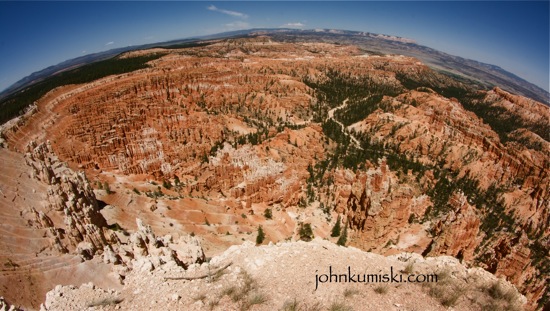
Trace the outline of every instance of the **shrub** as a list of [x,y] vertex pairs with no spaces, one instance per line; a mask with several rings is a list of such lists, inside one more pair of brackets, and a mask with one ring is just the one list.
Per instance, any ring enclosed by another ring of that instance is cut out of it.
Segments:
[[200,301],[204,302],[206,300],[207,296],[205,293],[200,293],[200,294],[192,298],[196,301]]
[[386,285],[378,285],[378,286],[374,288],[374,291],[379,294],[386,294],[388,291],[388,286]]
[[257,304],[261,304],[268,300],[267,299],[266,296],[259,292],[255,291],[253,293],[253,289],[257,287],[257,283],[246,271],[242,271],[240,275],[242,276],[243,284],[239,286],[235,286],[235,285],[222,289],[220,297],[226,296],[230,297],[232,301],[240,304],[240,310],[248,310],[252,305]]
[[296,311],[300,310],[299,302],[298,302],[295,297],[294,300],[290,301],[285,301],[281,310],[282,311]]
[[265,303],[267,301],[267,297],[264,294],[260,293],[253,293],[249,298],[247,302],[247,307],[251,307],[252,305],[261,304]]
[[228,296],[234,301],[238,301],[238,300],[242,299],[242,298],[241,294],[236,286],[232,286],[225,288],[222,290],[221,295],[222,297],[227,295]]
[[117,223],[114,223],[110,225],[109,224],[107,228],[113,230],[113,231],[117,231],[122,232],[125,236],[129,235],[129,233]]
[[497,310],[516,311],[522,310],[519,295],[511,288],[506,288],[500,281],[496,281],[487,287],[482,289],[490,298],[486,304],[482,305],[482,310]]
[[217,306],[219,305],[219,299],[216,297],[212,298],[214,299],[209,300],[207,304],[210,310],[212,310]]
[[321,311],[322,309],[322,305],[318,302],[316,302],[311,305],[309,305],[305,303],[301,303],[296,300],[296,298],[293,298],[295,299],[291,301],[287,300],[283,305],[281,310],[280,308],[280,311]]
[[487,292],[492,298],[496,299],[500,299],[504,300],[511,301],[515,299],[515,294],[512,289],[507,289],[498,281],[496,281],[487,288]]
[[19,267],[19,264],[18,264],[14,262],[9,258],[8,258],[6,262],[5,261],[4,266],[10,268],[14,269]]
[[437,299],[442,305],[446,307],[450,307],[455,306],[459,299],[463,296],[467,289],[457,280],[451,277],[451,271],[447,270],[438,273],[438,283],[424,283],[429,289],[429,295]]
[[349,306],[342,302],[333,302],[328,309],[330,311],[353,311],[353,308]]
[[103,188],[106,192],[107,194],[111,194],[112,192],[108,183],[105,180]]
[[406,274],[412,274],[414,271],[414,262],[410,261],[412,262],[408,262],[408,263],[403,271]]
[[120,298],[109,297],[109,298],[100,299],[89,303],[87,306],[90,308],[96,307],[100,307],[119,304],[120,303],[124,300]]
[[351,288],[347,288],[345,289],[343,294],[345,298],[347,298],[360,293],[359,292],[357,289]]

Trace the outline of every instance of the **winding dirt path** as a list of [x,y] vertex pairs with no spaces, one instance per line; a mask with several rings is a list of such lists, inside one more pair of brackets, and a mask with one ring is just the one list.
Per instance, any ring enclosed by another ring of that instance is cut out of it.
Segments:
[[358,149],[363,150],[359,141],[352,135],[346,130],[346,128],[341,122],[334,118],[334,114],[336,110],[342,109],[346,107],[348,102],[349,98],[346,98],[341,105],[330,110],[329,109],[327,120],[331,119],[341,126],[341,130],[346,136],[350,137],[350,138]]

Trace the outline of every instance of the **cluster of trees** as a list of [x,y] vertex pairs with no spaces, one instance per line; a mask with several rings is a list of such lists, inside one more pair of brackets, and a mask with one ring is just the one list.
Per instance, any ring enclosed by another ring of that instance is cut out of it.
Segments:
[[240,136],[236,139],[236,143],[239,145],[243,145],[247,143],[249,143],[253,145],[257,145],[261,143],[266,139],[268,138],[268,129],[264,127],[259,128],[256,132],[247,134],[242,136]]
[[[434,203],[426,217],[430,218],[445,214],[450,210],[449,200],[452,194],[461,190],[468,198],[470,202],[485,212],[481,228],[490,237],[496,228],[503,225],[514,226],[513,217],[505,212],[505,206],[501,196],[502,190],[493,186],[485,191],[481,191],[477,181],[468,177],[457,178],[456,174],[438,166],[421,164],[414,156],[401,153],[396,146],[376,141],[368,133],[352,134],[360,141],[362,150],[351,144],[349,136],[345,135],[340,125],[331,118],[322,123],[323,133],[336,143],[336,147],[327,157],[327,161],[321,161],[315,166],[315,170],[311,170],[308,184],[319,185],[318,181],[323,179],[327,168],[338,166],[354,169],[361,169],[366,161],[376,163],[383,155],[391,169],[405,173],[411,170],[419,180],[427,170],[432,170],[437,179],[436,183],[427,193]],[[346,98],[350,98],[347,107],[336,111],[335,117],[344,124],[348,125],[363,119],[378,108],[389,109],[381,103],[382,95],[358,89],[344,76],[329,70],[327,76],[332,77],[327,82],[321,83],[308,82],[311,87],[316,87],[321,101],[325,101],[327,106],[332,106],[327,101],[341,102]],[[419,82],[402,75],[397,76],[407,88],[430,87],[443,96],[454,97],[464,101],[474,99],[473,94],[468,90],[453,86],[438,87],[421,81]],[[371,96],[357,100],[359,96],[370,94]],[[506,130],[510,131],[511,127]]]
[[351,143],[350,137],[345,133],[340,124],[334,120],[326,118],[328,109],[335,107],[348,98],[347,107],[335,110],[335,118],[346,126],[363,119],[380,107],[383,95],[397,95],[401,90],[397,87],[376,82],[369,75],[353,76],[349,73],[343,73],[333,69],[327,69],[324,73],[327,79],[320,82],[304,78],[304,83],[315,89],[318,105],[313,107],[317,109],[315,116],[326,116],[322,121],[323,133],[333,141],[336,142],[336,146],[329,157],[332,161],[324,164],[323,172],[329,167],[335,167],[341,165],[347,168],[355,169],[362,168],[366,160],[375,161],[383,155],[384,148],[379,144],[372,144],[369,137],[362,139],[361,144],[362,150]]
[[466,83],[471,87],[467,87],[463,84],[447,76],[431,71],[428,72],[425,72],[420,75],[411,75],[404,73],[396,73],[396,79],[407,89],[412,90],[419,89],[420,91],[430,89],[447,98],[455,98],[460,101],[466,97],[472,95],[479,86],[474,83],[470,80]]
[[323,133],[328,137],[334,141],[338,143],[338,145],[344,144],[347,145],[350,143],[350,137],[345,134],[342,129],[341,125],[336,122],[335,120],[331,119],[327,119],[322,125]]
[[159,197],[165,196],[164,195],[164,193],[162,191],[160,186],[157,186],[157,189],[154,191],[146,191],[145,194],[148,197],[155,199]]
[[355,101],[348,101],[348,105],[344,109],[340,109],[335,111],[335,117],[346,126],[347,126],[365,119],[369,115],[377,109],[378,109],[379,105],[382,100],[383,96],[382,94],[375,94],[363,99],[359,99]]
[[22,110],[32,104],[51,90],[55,88],[63,85],[87,83],[110,75],[126,73],[140,69],[148,68],[147,62],[159,58],[166,54],[160,53],[150,55],[127,58],[114,58],[94,63],[57,74],[42,81],[32,85],[4,99],[0,104],[0,123],[3,123],[18,115]]
[[524,139],[514,137],[511,133],[521,128],[525,128],[535,133],[544,139],[548,139],[548,133],[550,133],[550,124],[547,122],[536,122],[532,124],[527,124],[512,114],[502,107],[494,106],[492,102],[484,102],[485,93],[478,91],[475,85],[468,81],[468,87],[455,82],[449,83],[441,76],[434,74],[430,77],[413,78],[399,72],[395,77],[408,89],[418,89],[429,88],[439,94],[447,98],[456,98],[463,106],[466,109],[473,112],[492,128],[499,136],[502,143],[509,141],[515,141],[528,147],[540,151],[542,147],[538,144],[534,144]]
[[282,132],[287,128],[291,130],[297,130],[305,128],[308,125],[304,124],[295,124],[288,122],[282,122],[277,125],[276,129],[278,133]]
[[548,141],[550,130],[550,123],[546,122],[535,122],[532,124],[528,124],[522,121],[523,120],[510,113],[504,107],[493,106],[493,102],[486,102],[482,100],[484,93],[473,93],[463,97],[461,102],[465,109],[472,111],[493,129],[499,136],[502,143],[509,141],[515,141],[529,148],[536,150],[542,150],[542,146],[539,144],[534,144],[529,141],[510,134],[518,129],[525,128],[535,133],[544,139]]
[[355,76],[348,72],[342,72],[332,68],[328,68],[324,72],[325,79],[321,81],[315,81],[306,77],[303,78],[304,83],[316,91],[315,93],[318,95],[318,101],[327,104],[330,108],[334,108],[343,102],[346,98],[351,102],[359,101],[376,94],[383,95],[389,95],[394,96],[400,93],[402,89],[394,85],[381,83],[377,81],[368,75]]

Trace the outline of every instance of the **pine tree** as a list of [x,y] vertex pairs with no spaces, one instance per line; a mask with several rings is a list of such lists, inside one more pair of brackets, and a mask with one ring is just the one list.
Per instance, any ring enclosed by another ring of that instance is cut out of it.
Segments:
[[346,222],[343,233],[340,236],[340,237],[337,242],[337,245],[344,246],[346,245],[347,239],[347,232],[348,226]]
[[265,234],[264,233],[261,224],[258,228],[258,234],[256,238],[256,244],[259,245],[263,242],[265,238]]
[[268,208],[264,211],[264,217],[267,219],[272,219],[272,210]]
[[341,227],[340,222],[341,220],[340,215],[339,215],[335,224],[332,229],[331,237],[336,237],[340,236],[341,232]]

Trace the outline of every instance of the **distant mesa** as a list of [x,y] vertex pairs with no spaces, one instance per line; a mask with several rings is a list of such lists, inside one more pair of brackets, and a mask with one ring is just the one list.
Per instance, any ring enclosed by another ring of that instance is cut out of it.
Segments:
[[[408,56],[417,57],[433,68],[461,76],[476,81],[489,88],[496,86],[504,88],[514,93],[535,99],[548,105],[550,104],[550,93],[506,71],[499,67],[450,55],[419,45],[411,39],[388,35],[354,31],[330,29],[315,29],[311,30],[288,28],[282,28],[267,29],[258,29],[240,30],[205,36],[115,49],[104,52],[87,55],[63,62],[59,64],[34,73],[16,83],[0,93],[0,100],[3,101],[10,95],[57,73],[73,68],[110,58],[127,51],[146,49],[153,47],[170,47],[213,39],[218,39],[243,36],[253,36],[259,34],[268,34],[291,37],[297,36],[304,40],[329,40],[326,42],[344,42],[357,45],[376,52],[387,54],[402,54]],[[388,46],[388,42],[395,43]]]

